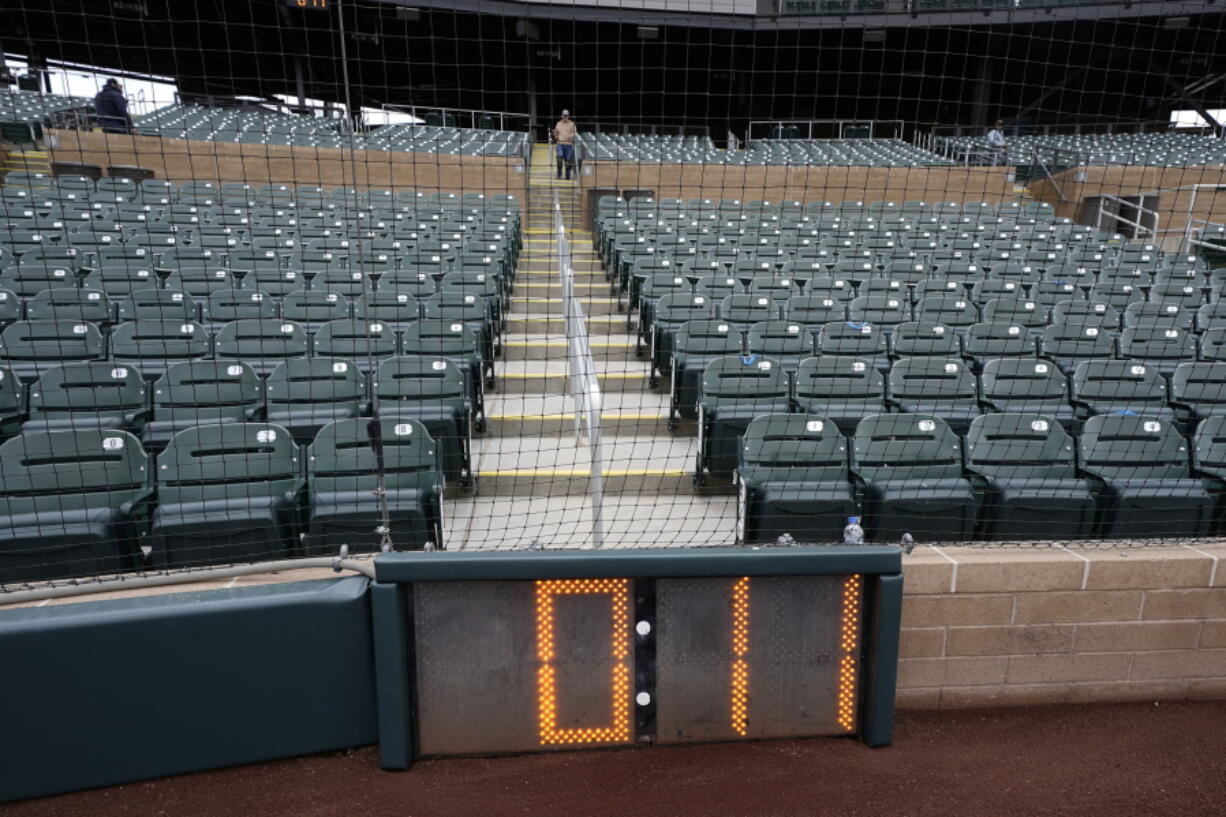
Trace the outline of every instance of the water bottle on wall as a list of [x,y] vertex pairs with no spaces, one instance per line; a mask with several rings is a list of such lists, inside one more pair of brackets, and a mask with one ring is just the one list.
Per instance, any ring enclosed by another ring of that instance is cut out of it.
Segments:
[[859,522],[861,517],[848,517],[848,522],[843,531],[844,545],[858,545],[864,543],[864,531]]

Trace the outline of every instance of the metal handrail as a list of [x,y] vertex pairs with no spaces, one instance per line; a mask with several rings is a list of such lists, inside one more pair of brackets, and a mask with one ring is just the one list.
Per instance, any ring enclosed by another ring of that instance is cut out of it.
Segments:
[[1195,217],[1195,210],[1197,197],[1202,189],[1221,190],[1226,190],[1226,185],[1207,183],[1176,188],[1176,190],[1191,190],[1187,211],[1187,219],[1184,234],[1185,250],[1190,251],[1192,247],[1204,247],[1215,251],[1226,252],[1226,246],[1205,241],[1200,236],[1203,229],[1209,226],[1223,226],[1208,219],[1199,219]]
[[574,276],[569,243],[558,197],[554,190],[553,199],[555,232],[558,251],[559,273],[564,305],[564,322],[567,344],[568,389],[574,405],[575,431],[575,444],[580,444],[582,432],[586,431],[590,455],[589,491],[591,496],[593,545],[598,548],[603,545],[603,466],[601,431],[601,391],[591,350],[586,321],[581,303],[574,293]]
[[469,123],[469,126],[458,125],[454,127],[479,129],[480,117],[494,117],[498,118],[499,130],[505,131],[510,129],[506,127],[506,119],[511,118],[520,119],[527,123],[530,119],[530,114],[526,113],[474,109],[452,108],[436,106],[401,105],[392,103],[384,103],[380,109],[400,113],[407,113],[424,121],[425,117],[417,112],[443,114],[444,120],[448,116],[465,117]]
[[[1103,216],[1110,217],[1117,222],[1131,226],[1134,230],[1134,237],[1140,238],[1142,232],[1147,232],[1152,237],[1156,238],[1159,232],[1158,227],[1160,215],[1157,211],[1144,207],[1141,203],[1129,201],[1122,197],[1113,194],[1101,193],[1099,197],[1099,202],[1096,220],[1096,229],[1103,230]],[[1104,204],[1109,201],[1115,202],[1120,206],[1130,207],[1137,211],[1137,220],[1135,221],[1116,213],[1105,211]],[[1150,215],[1153,219],[1152,228],[1139,221],[1142,214]],[[1121,231],[1113,229],[1113,233]]]
[[[847,119],[805,119],[801,120],[755,120],[750,122],[747,128],[745,142],[747,146],[753,142],[772,139],[769,129],[766,137],[755,136],[755,130],[760,130],[761,125],[772,129],[777,126],[793,125],[806,126],[808,135],[799,138],[809,139],[822,138],[814,136],[814,125],[837,125],[837,138],[842,139],[845,129],[849,126],[869,126],[869,138],[888,138],[901,139],[906,125],[905,120],[869,120]],[[892,134],[887,136],[876,135],[877,127],[892,126]]]

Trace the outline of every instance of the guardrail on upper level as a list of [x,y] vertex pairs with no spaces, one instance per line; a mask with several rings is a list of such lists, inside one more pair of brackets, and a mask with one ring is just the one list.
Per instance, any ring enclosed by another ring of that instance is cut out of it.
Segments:
[[803,120],[761,120],[751,121],[747,128],[745,142],[747,146],[755,141],[771,139],[841,139],[858,138],[881,139],[902,139],[906,122],[901,120],[813,119]]
[[559,273],[564,303],[564,322],[567,344],[568,391],[573,403],[575,423],[575,443],[579,444],[582,433],[586,431],[590,456],[590,477],[589,490],[591,501],[593,546],[599,548],[603,543],[603,485],[601,423],[601,391],[591,350],[585,317],[581,303],[574,293],[574,278],[569,243],[556,190],[553,196],[554,228],[557,245]]

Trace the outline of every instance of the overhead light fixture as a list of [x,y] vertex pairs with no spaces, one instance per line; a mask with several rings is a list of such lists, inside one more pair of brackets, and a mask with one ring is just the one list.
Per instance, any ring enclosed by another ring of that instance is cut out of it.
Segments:
[[885,38],[885,29],[865,29],[863,33],[863,41],[867,43],[883,43]]
[[637,35],[639,39],[646,40],[657,40],[659,37],[659,28],[654,26],[643,26],[641,25],[637,27]]
[[1176,17],[1168,17],[1163,20],[1163,27],[1166,29],[1180,29],[1187,28],[1190,24],[1190,18],[1186,16],[1180,16]]

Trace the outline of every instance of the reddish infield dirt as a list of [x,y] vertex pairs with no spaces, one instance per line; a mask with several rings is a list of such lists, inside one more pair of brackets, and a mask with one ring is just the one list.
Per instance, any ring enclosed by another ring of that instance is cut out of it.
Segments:
[[1066,707],[954,712],[910,712],[899,715],[893,747],[873,750],[850,740],[804,740],[420,762],[409,773],[380,772],[375,748],[234,768],[0,806],[6,817],[107,817],[111,815],[170,815],[174,817],[384,817],[498,817],[502,815],[660,817],[771,817],[847,815],[1006,817],[1040,815],[1147,815],[1226,815],[1226,702]]

